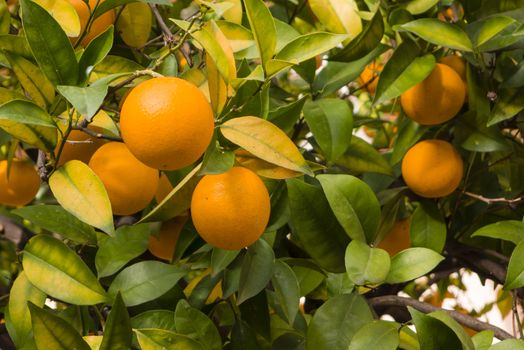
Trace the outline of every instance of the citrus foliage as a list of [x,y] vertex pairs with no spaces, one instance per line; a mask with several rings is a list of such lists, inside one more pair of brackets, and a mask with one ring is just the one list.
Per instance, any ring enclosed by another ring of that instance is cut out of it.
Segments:
[[[417,278],[426,276],[444,289],[453,282],[452,272],[469,270],[504,287],[499,308],[510,313],[506,300],[519,304],[524,284],[524,173],[524,68],[523,1],[417,0],[396,1],[356,0],[199,0],[11,1],[0,0],[0,229],[2,313],[9,339],[17,349],[308,349],[520,349],[524,344],[515,336],[465,314],[464,310],[444,311],[426,302],[429,286]],[[395,321],[380,320],[385,313]],[[494,337],[504,341],[492,346]]]

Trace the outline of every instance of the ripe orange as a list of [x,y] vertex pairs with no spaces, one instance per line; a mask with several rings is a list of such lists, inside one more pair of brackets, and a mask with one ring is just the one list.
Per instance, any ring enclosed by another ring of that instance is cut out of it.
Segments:
[[176,243],[185,224],[189,216],[185,215],[183,216],[179,216],[166,222],[162,223],[158,238],[152,235],[149,238],[148,250],[156,257],[170,261],[173,257],[175,251]]
[[214,122],[212,109],[204,94],[194,85],[182,79],[171,77],[162,77],[148,80],[139,84],[130,92],[122,106],[120,120],[121,133],[124,141],[131,151],[140,161],[153,168],[164,170],[174,170],[182,168],[196,161],[206,150],[211,140],[214,129]]
[[459,154],[451,144],[445,141],[439,140],[426,140],[418,143],[409,149],[405,155],[402,162],[402,175],[408,187],[414,192],[423,197],[430,198],[435,198],[447,196],[455,190],[459,185],[463,175],[463,162]]
[[443,57],[439,59],[439,63],[445,64],[446,65],[450,67],[458,73],[463,82],[467,82],[466,73],[466,64],[465,60],[461,56],[453,55],[449,55]]
[[268,222],[270,213],[270,200],[268,192],[262,180],[251,170],[241,167],[234,167],[225,173],[217,175],[205,175],[194,190],[191,203],[191,215],[196,229],[203,239],[210,244],[221,249],[234,250],[243,248],[252,244],[262,235]]
[[8,177],[8,160],[0,160],[0,205],[5,205],[15,207],[23,206],[29,203],[33,200],[39,189],[40,185],[40,179],[34,166],[31,162],[23,160],[13,159],[11,165]]
[[[92,22],[88,33],[82,38],[81,45],[85,47],[88,45],[90,41],[103,32],[111,25],[115,22],[115,14],[113,10],[111,10],[98,17]],[[74,7],[79,17],[80,21],[81,29],[81,34],[87,26],[91,12],[97,4],[98,0],[88,0],[89,6],[82,0],[68,0]],[[100,1],[100,3],[104,1],[103,0]]]
[[[64,145],[58,164],[59,166],[71,160],[79,160],[87,164],[92,156],[98,148],[102,146],[106,141],[89,135],[79,130],[72,130],[68,137],[68,141],[73,141],[73,143],[67,142]],[[58,152],[59,145],[58,144],[54,152]]]
[[157,190],[159,178],[158,171],[145,165],[135,158],[128,149],[125,144],[117,142],[110,142],[102,146],[94,153],[89,162],[89,167],[96,173],[103,183],[108,193],[114,214],[119,215],[131,215],[145,208],[152,200]]
[[466,91],[465,86],[461,78],[457,72],[445,64],[437,63],[433,71],[425,80],[410,88],[401,95],[401,104],[404,111],[408,117],[420,124],[427,125],[435,125],[443,123],[453,118],[460,110],[465,100]]
[[366,90],[371,94],[375,94],[378,83],[378,76],[382,70],[384,66],[380,63],[375,61],[368,65],[367,65],[359,77],[358,80],[359,85],[364,86],[366,83]]
[[411,217],[407,217],[396,222],[392,228],[384,238],[384,239],[376,246],[385,250],[392,256],[403,250],[408,248],[411,246],[410,239],[410,231]]

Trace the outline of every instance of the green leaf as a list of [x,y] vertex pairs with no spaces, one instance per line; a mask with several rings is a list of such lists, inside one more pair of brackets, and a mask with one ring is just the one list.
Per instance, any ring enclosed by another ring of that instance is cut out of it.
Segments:
[[132,226],[122,226],[116,230],[114,237],[110,237],[101,242],[95,258],[95,263],[99,278],[110,276],[115,273],[132,259],[137,257],[146,251],[149,243],[150,229],[149,224],[140,224]]
[[313,101],[308,100],[305,105],[303,111],[305,119],[310,129],[328,161],[335,161],[347,150],[350,145],[353,127],[353,115],[349,105],[346,101],[333,98],[326,98]]
[[202,168],[198,175],[200,176],[204,175],[213,174],[221,174],[227,171],[233,167],[235,163],[235,155],[233,151],[224,150],[216,139],[215,136],[209,145],[202,162],[203,163]]
[[82,162],[77,160],[73,160],[66,163],[55,171],[49,178],[49,185],[55,197],[60,205],[66,210],[82,221],[100,229],[110,234],[114,233],[113,219],[111,205],[105,188],[102,182],[90,168]]
[[355,333],[347,350],[377,349],[386,350],[396,350],[399,344],[399,333],[398,335],[399,324],[392,322],[379,320],[375,320],[365,325]]
[[340,157],[335,162],[335,164],[345,167],[355,173],[362,173],[369,172],[387,175],[393,175],[393,171],[391,167],[382,155],[372,146],[357,136],[353,136],[348,150]]
[[393,284],[405,282],[412,280],[430,272],[434,268],[445,258],[431,249],[423,248],[409,248],[402,251],[392,257],[390,271],[386,279],[387,283]]
[[69,350],[73,349],[82,350],[90,350],[89,345],[84,341],[79,333],[67,321],[44,310],[29,302],[29,310],[30,310],[35,342],[37,344],[38,350]]
[[237,305],[256,295],[266,287],[273,274],[275,260],[275,256],[272,248],[264,239],[260,239],[249,247],[243,261],[240,276],[240,282],[238,294]]
[[491,346],[493,342],[494,332],[490,330],[486,330],[477,333],[473,335],[471,339],[474,345],[474,349],[477,350],[488,350]]
[[434,202],[427,201],[423,201],[416,209],[412,217],[410,228],[410,239],[412,247],[422,247],[434,250],[439,253],[443,250],[446,240],[446,236],[447,232],[445,223],[441,213]]
[[57,86],[57,89],[76,109],[86,120],[90,122],[101,106],[107,93],[108,87],[107,85],[97,84],[98,85],[85,87],[65,86]]
[[466,29],[469,32],[473,42],[477,48],[491,39],[516,21],[513,18],[501,15],[495,15],[472,23],[467,26]]
[[149,310],[134,316],[131,320],[131,324],[132,328],[136,329],[151,328],[158,328],[167,330],[176,331],[175,324],[175,312],[168,310]]
[[357,12],[358,8],[355,0],[345,0],[341,1],[333,0],[309,0],[308,4],[320,23],[322,23],[330,32],[339,33],[345,33],[349,34],[351,39],[357,36],[362,30],[362,25],[360,17]]
[[390,160],[390,164],[394,165],[401,161],[405,154],[424,134],[428,128],[427,126],[423,126],[408,118],[403,118],[399,125],[399,129],[395,143],[393,148],[393,152]]
[[211,256],[211,264],[212,274],[215,275],[222,271],[237,257],[240,252],[239,250],[226,250],[217,248],[213,248]]
[[118,293],[113,304],[105,325],[103,338],[99,350],[127,350],[131,348],[132,338],[132,330],[129,315],[121,296],[120,293]]
[[125,6],[118,18],[117,25],[118,31],[124,43],[133,48],[141,49],[147,42],[150,36],[153,19],[152,11],[147,3],[141,2],[134,2]]
[[506,278],[504,285],[504,290],[509,290],[517,288],[524,286],[524,241],[520,241],[515,248],[512,253],[510,257]]
[[273,124],[261,118],[247,116],[231,119],[220,126],[221,131],[225,138],[238,145],[259,158],[276,165],[292,170],[304,173],[309,175],[313,174],[304,158],[291,139],[281,130]]
[[13,100],[23,100],[27,97],[20,92],[12,90],[2,87],[0,87],[0,105],[4,104]]
[[7,6],[7,4],[5,0],[1,0],[0,3],[0,34],[6,34],[9,32],[10,22],[10,15],[9,10]]
[[142,329],[138,330],[134,330],[137,336],[138,342],[142,350],[206,350],[206,348],[202,346],[197,342],[188,337],[171,331],[159,329]]
[[524,87],[519,89],[502,89],[497,93],[499,94],[489,118],[487,125],[488,127],[499,123],[505,120],[512,118],[524,109]]
[[347,350],[350,343],[353,337],[361,327],[373,320],[373,317],[368,305],[364,298],[356,293],[350,294],[340,295],[329,299],[315,312],[308,328],[306,346],[306,350]]
[[33,57],[31,50],[27,41],[25,37],[18,35],[5,34],[0,36],[0,51],[3,51],[3,54],[9,53],[21,56],[27,59],[32,59]]
[[371,21],[366,26],[362,32],[344,48],[328,59],[332,61],[350,62],[361,58],[373,51],[379,44],[384,34],[384,24],[382,16],[379,10],[377,10]]
[[408,89],[422,81],[433,71],[436,63],[435,56],[428,54],[419,57],[420,51],[416,45],[411,41],[404,41],[395,51],[390,59],[385,65],[380,75],[374,100],[375,105],[399,96]]
[[6,326],[10,336],[17,348],[22,349],[32,338],[31,316],[28,307],[28,301],[39,307],[43,307],[47,295],[31,284],[27,278],[25,273],[23,270],[18,276],[11,287],[8,306],[8,311],[6,314]]
[[488,349],[490,350],[524,350],[524,341],[516,339],[508,339],[493,345]]
[[20,3],[23,14],[22,17],[22,23],[29,45],[38,64],[49,80],[55,85],[76,85],[78,78],[78,65],[74,51],[68,38],[60,26],[47,11],[34,2],[29,0],[21,0]]
[[275,57],[275,59],[291,62],[295,64],[302,62],[321,54],[337,46],[344,40],[348,38],[348,36],[344,34],[335,34],[324,32],[313,32],[315,33],[306,34],[298,37],[287,44],[279,51]]
[[217,329],[209,317],[197,309],[190,306],[186,300],[182,299],[178,301],[175,312],[175,325],[177,333],[188,337],[199,343],[203,348],[211,350],[222,350],[222,341]]
[[107,300],[105,291],[91,271],[88,267],[74,251],[69,248],[61,241],[46,235],[39,235],[32,238],[26,246],[24,251],[23,260],[23,264],[24,270],[29,281],[35,286],[47,294],[68,303],[79,305],[92,305],[104,302]]
[[351,175],[340,174],[318,175],[317,178],[321,184],[328,201],[334,214],[348,236],[355,240],[359,240],[363,242],[370,241],[374,238],[380,219],[380,205],[375,195],[369,186],[361,180]]
[[90,226],[81,221],[58,205],[38,205],[19,208],[12,211],[15,214],[48,231],[57,233],[71,240],[80,244],[88,244],[96,242],[96,237],[94,229]]
[[420,345],[420,349],[427,350],[458,349],[464,349],[459,339],[453,330],[436,318],[424,314],[408,306],[408,310],[411,315],[417,331],[417,335]]
[[269,61],[273,56],[275,52],[277,41],[277,36],[275,24],[273,17],[263,1],[261,0],[243,0],[246,15],[248,19],[254,39],[256,43],[264,70],[267,71],[268,69],[267,65]]
[[281,260],[276,260],[273,276],[271,280],[276,293],[277,298],[290,326],[294,323],[299,308],[300,296],[300,287],[296,276],[292,268]]
[[348,276],[352,282],[358,285],[374,285],[382,283],[387,277],[390,267],[390,258],[388,252],[382,249],[369,247],[366,243],[354,239],[347,247],[345,255],[345,265]]
[[405,6],[406,10],[410,12],[411,14],[416,15],[421,14],[427,11],[432,7],[438,3],[438,0],[410,0]]
[[107,56],[113,45],[114,31],[114,27],[110,25],[105,31],[89,42],[88,46],[85,49],[80,58],[79,63],[79,68],[80,82],[84,82],[89,76],[94,67],[98,64],[103,61],[106,56]]
[[479,236],[488,237],[496,239],[500,239],[512,242],[516,245],[520,243],[524,238],[524,224],[522,221],[512,220],[505,220],[484,226],[474,232],[471,236],[474,237]]
[[486,116],[481,112],[469,111],[461,115],[458,121],[455,133],[457,140],[461,140],[461,146],[465,149],[474,152],[484,152],[505,151],[509,151],[509,147],[505,138],[500,132],[498,126],[486,127]]
[[470,52],[473,51],[473,46],[467,34],[457,25],[441,21],[435,18],[422,18],[404,24],[399,26],[399,30],[408,31],[417,35],[431,43],[453,49]]
[[475,350],[473,343],[463,327],[456,321],[445,311],[439,310],[426,315],[438,320],[444,324],[453,331],[462,344],[464,350]]
[[41,126],[55,129],[56,127],[51,118],[45,111],[30,101],[20,100],[13,100],[0,106],[0,126],[2,126],[4,121],[13,121],[29,125]]
[[286,180],[288,192],[291,215],[292,232],[298,239],[302,248],[323,268],[331,272],[344,272],[344,262],[345,248],[349,242],[349,238],[340,225],[330,208],[328,202],[320,188],[307,184],[302,181],[295,179]]
[[186,274],[185,270],[175,266],[156,261],[142,261],[126,268],[119,273],[111,284],[108,292],[110,296],[115,297],[119,290],[125,303],[128,307],[141,304],[159,297],[168,291]]

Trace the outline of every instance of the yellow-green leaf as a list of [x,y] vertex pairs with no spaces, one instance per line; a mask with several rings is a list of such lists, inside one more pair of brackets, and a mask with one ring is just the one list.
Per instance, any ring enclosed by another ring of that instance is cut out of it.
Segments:
[[240,24],[242,23],[242,7],[241,0],[218,0],[217,2],[221,3],[222,2],[227,2],[232,4],[232,6],[227,10],[223,13],[223,17],[227,20],[235,23]]
[[106,293],[93,273],[77,254],[62,242],[59,240],[47,235],[37,235],[31,239],[25,248],[23,258],[23,267],[28,280],[35,286],[47,294],[62,301],[78,305],[93,305],[107,301]]
[[92,335],[90,336],[84,336],[83,338],[86,343],[90,346],[91,350],[99,350],[101,344],[103,339],[103,336],[96,336]]
[[128,46],[135,48],[142,48],[149,39],[152,23],[152,15],[151,10],[148,4],[143,2],[134,2],[126,5],[120,15],[117,24],[117,31],[119,32],[122,39]]
[[322,24],[330,31],[334,33],[344,34],[348,34],[351,39],[357,36],[362,30],[362,21],[358,14],[358,8],[354,0],[309,0],[309,5],[312,11]]
[[236,53],[249,48],[255,45],[255,42],[252,33],[246,28],[241,25],[232,22],[224,21],[216,21],[217,25],[228,40],[231,47],[234,53]]
[[277,43],[277,34],[274,20],[271,13],[262,0],[243,0],[245,7],[247,16],[260,56],[263,67],[267,70],[266,66],[269,61],[274,55]]
[[311,175],[313,174],[307,163],[292,140],[279,128],[266,120],[260,118],[249,116],[231,119],[220,126],[222,134],[230,141],[240,146],[257,157],[266,161],[288,169]]
[[219,114],[222,110],[227,100],[228,88],[224,80],[221,76],[212,58],[208,55],[206,55],[206,65],[208,76],[208,83],[209,95],[211,102],[212,107],[215,114]]
[[105,188],[102,182],[90,168],[85,164],[77,160],[73,160],[66,163],[54,172],[49,179],[49,184],[52,191],[59,204],[79,219],[110,234],[114,233],[113,219],[111,205]]
[[76,37],[80,34],[81,28],[80,20],[77,12],[74,7],[69,1],[65,0],[33,0],[38,4],[50,13],[53,18],[57,21],[66,34],[70,37]]

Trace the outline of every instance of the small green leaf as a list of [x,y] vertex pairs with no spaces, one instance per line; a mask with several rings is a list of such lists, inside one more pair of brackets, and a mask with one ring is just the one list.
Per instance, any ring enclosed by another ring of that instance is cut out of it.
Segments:
[[175,312],[168,310],[149,310],[134,316],[131,320],[131,324],[132,328],[136,329],[153,328],[158,328],[172,331],[176,331],[175,324]]
[[488,350],[491,346],[493,342],[494,332],[490,330],[487,330],[476,333],[471,339],[474,345],[475,350]]
[[436,318],[424,314],[408,306],[408,310],[411,315],[416,328],[418,338],[420,345],[420,349],[429,350],[456,349],[465,349],[454,331],[445,324]]
[[373,316],[365,299],[356,293],[341,295],[329,299],[316,311],[308,327],[307,333],[306,350],[347,350],[353,337],[361,327],[373,320]]
[[423,201],[416,209],[412,217],[410,228],[410,239],[412,247],[421,247],[428,248],[440,253],[444,247],[446,240],[446,225],[441,213],[434,202],[427,201]]
[[35,2],[28,0],[21,0],[20,3],[23,14],[22,17],[22,24],[29,44],[37,62],[44,73],[54,85],[76,85],[78,78],[78,65],[74,51],[67,36],[60,26],[49,13]]
[[524,252],[524,241],[520,241],[515,248],[512,253],[509,261],[507,273],[506,278],[504,285],[504,290],[509,290],[517,288],[524,286],[524,258],[523,260]]
[[298,64],[323,53],[337,46],[344,40],[348,38],[348,36],[344,34],[335,34],[323,32],[313,32],[315,33],[306,34],[298,37],[290,42],[279,51],[275,58],[279,60],[291,62]]
[[320,182],[333,212],[339,222],[346,232],[349,237],[364,242],[368,241],[370,242],[375,235],[380,219],[380,205],[375,195],[369,186],[361,180],[351,175],[340,174],[318,175],[317,178]]
[[489,118],[487,125],[488,127],[499,123],[505,120],[512,118],[524,109],[524,87],[519,89],[502,89],[498,92],[499,94]]
[[221,131],[225,138],[234,143],[240,146],[249,152],[266,161],[288,169],[304,173],[309,175],[313,175],[307,163],[293,142],[283,131],[273,124],[261,118],[248,116],[231,119],[220,126]]
[[388,252],[382,249],[369,247],[366,243],[354,239],[347,247],[345,255],[345,265],[347,273],[351,281],[357,285],[374,285],[382,283],[385,280],[390,268],[390,258]]
[[256,295],[265,288],[270,280],[273,273],[275,261],[275,256],[272,248],[264,239],[260,239],[249,247],[243,261],[240,276],[240,282],[238,294],[237,305]]
[[372,146],[357,136],[353,136],[348,150],[340,157],[335,162],[335,164],[342,166],[356,173],[362,173],[369,172],[387,175],[393,175],[393,171],[391,167],[382,155]]
[[182,299],[178,301],[175,312],[175,322],[176,332],[180,334],[188,337],[201,344],[203,348],[211,350],[222,350],[222,343],[220,335],[216,327],[209,317],[197,309],[190,306],[187,301]]
[[89,345],[84,341],[79,333],[67,321],[44,310],[30,302],[28,303],[30,311],[35,341],[37,345],[38,350],[69,350],[73,349],[80,350],[90,350]]
[[216,140],[215,136],[208,147],[203,159],[203,165],[199,175],[218,174],[224,173],[233,167],[235,163],[235,155],[233,151],[224,150]]
[[263,67],[267,72],[268,68],[267,65],[270,59],[273,58],[276,48],[277,40],[277,36],[275,24],[271,13],[262,0],[243,0],[246,14],[258,49]]
[[473,343],[470,337],[466,332],[464,328],[447,313],[445,311],[439,310],[426,315],[438,320],[444,324],[453,331],[462,344],[464,350],[475,350]]
[[392,257],[390,271],[386,279],[387,283],[393,284],[405,282],[412,280],[430,272],[434,268],[444,259],[444,257],[430,249],[424,248],[410,248],[400,252]]
[[292,232],[298,239],[302,248],[323,268],[331,272],[344,272],[344,262],[345,248],[349,242],[349,238],[331,210],[328,202],[321,189],[296,179],[286,180],[288,192],[291,215]]
[[94,229],[90,226],[81,221],[58,205],[38,205],[20,208],[13,210],[13,213],[33,223],[33,224],[49,231],[57,233],[75,242],[82,244],[92,243],[96,242],[96,237]]
[[485,43],[510,25],[516,21],[513,18],[501,15],[495,15],[472,23],[467,26],[466,30],[472,34],[470,34],[476,47],[478,47]]
[[121,296],[120,293],[118,293],[113,304],[105,325],[103,338],[99,350],[127,350],[131,348],[132,338],[132,330],[129,315]]
[[437,45],[447,47],[447,48],[470,52],[473,51],[473,46],[467,34],[457,25],[444,22],[434,18],[422,18],[404,24],[399,27],[399,30],[403,30],[408,31],[417,35],[429,42]]
[[240,252],[239,250],[225,250],[217,248],[213,248],[211,256],[211,264],[212,274],[215,275],[222,271],[237,257]]
[[522,221],[512,220],[505,220],[484,226],[474,232],[471,236],[474,237],[479,236],[488,237],[496,239],[500,239],[512,242],[516,245],[520,243],[524,238],[524,224]]
[[185,270],[175,266],[156,261],[142,261],[126,268],[119,273],[111,284],[108,292],[110,296],[115,297],[119,291],[127,307],[141,304],[157,298],[165,293],[169,290],[186,274]]
[[356,332],[351,341],[348,350],[376,349],[387,350],[396,350],[399,344],[399,336],[398,332],[399,324],[392,322],[379,320],[375,320],[365,325]]
[[85,87],[67,86],[57,86],[57,89],[76,109],[86,120],[90,122],[101,106],[107,93],[108,87],[107,85],[97,84],[98,85]]
[[28,307],[28,301],[39,307],[43,307],[47,295],[31,284],[27,278],[25,273],[23,270],[18,276],[11,287],[8,308],[8,312],[6,315],[6,326],[10,336],[17,348],[22,349],[32,338],[31,316]]
[[107,300],[105,291],[91,271],[76,253],[69,248],[62,242],[49,236],[43,235],[39,235],[32,238],[26,246],[24,251],[23,260],[23,264],[24,270],[29,281],[35,286],[47,294],[68,303],[79,305],[92,305],[104,302]]
[[79,68],[80,82],[86,81],[94,67],[98,64],[103,61],[106,56],[107,56],[113,45],[114,27],[110,25],[105,31],[89,42],[88,46],[85,49],[80,58],[79,63]]
[[294,323],[299,308],[300,296],[301,296],[299,284],[296,276],[293,270],[285,263],[280,260],[276,260],[273,276],[271,281],[276,293],[280,305],[290,325]]
[[399,130],[395,142],[392,155],[390,161],[391,164],[394,165],[401,161],[405,154],[424,134],[428,128],[427,126],[423,126],[408,118],[403,118],[399,126]]
[[314,14],[319,19],[317,20],[331,32],[336,33],[346,33],[350,35],[350,39],[355,38],[362,30],[362,24],[360,16],[358,14],[358,9],[356,1],[352,0],[336,1],[338,0],[309,0],[308,4]]
[[347,150],[350,145],[353,127],[353,114],[348,103],[342,100],[333,98],[324,98],[313,101],[308,100],[305,105],[303,110],[304,116],[309,127],[324,154],[329,161],[335,161]]
[[138,342],[142,350],[205,350],[207,349],[197,342],[188,337],[168,330],[156,329],[140,329],[138,330],[134,330],[137,336]]
[[524,350],[524,341],[516,339],[507,339],[503,341],[493,345],[488,349],[490,350]]
[[73,160],[66,163],[55,171],[49,178],[49,185],[56,199],[62,207],[82,221],[100,229],[110,234],[114,233],[113,219],[111,205],[105,188],[102,182],[84,162]]
[[148,224],[140,224],[132,226],[122,226],[116,230],[114,237],[110,237],[101,242],[95,258],[95,263],[98,273],[99,278],[109,276],[115,273],[132,259],[139,256],[146,251],[148,246],[150,233],[150,228]]
[[411,14],[416,15],[421,14],[427,11],[432,7],[438,3],[438,0],[410,0],[405,6],[406,10],[410,12]]

